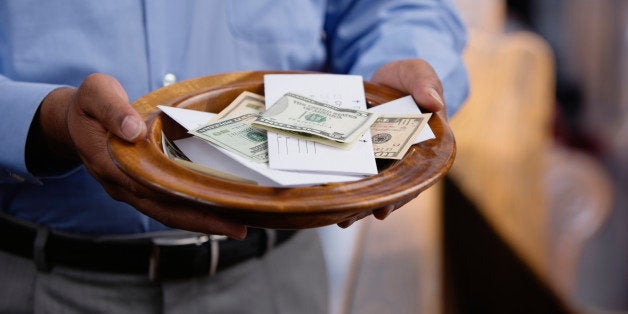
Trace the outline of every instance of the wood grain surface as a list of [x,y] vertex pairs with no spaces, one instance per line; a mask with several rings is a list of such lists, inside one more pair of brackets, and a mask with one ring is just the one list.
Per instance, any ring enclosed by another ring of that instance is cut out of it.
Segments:
[[[378,164],[379,173],[355,182],[337,183],[307,187],[279,188],[232,182],[194,172],[171,161],[163,153],[161,147],[161,131],[172,140],[188,136],[186,131],[161,112],[156,106],[163,105],[213,112],[218,112],[225,107],[243,91],[263,94],[263,75],[269,73],[295,73],[291,72],[235,72],[191,79],[156,90],[135,101],[132,105],[146,121],[149,130],[146,140],[133,144],[128,143],[110,134],[109,147],[111,157],[122,171],[147,187],[163,194],[165,198],[175,198],[194,205],[201,211],[209,211],[219,216],[251,226],[285,229],[298,229],[316,227],[333,224],[358,216],[364,216],[376,209],[394,203],[398,208],[417,196],[444,176],[452,165],[456,151],[454,137],[447,123],[437,115],[433,115],[429,123],[437,138],[414,145],[402,160]],[[364,82],[367,103],[372,106],[406,96],[398,91],[383,86]]]

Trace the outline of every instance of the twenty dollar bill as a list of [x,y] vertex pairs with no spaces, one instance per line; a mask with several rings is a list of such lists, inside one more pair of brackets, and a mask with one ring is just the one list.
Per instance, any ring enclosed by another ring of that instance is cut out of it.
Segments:
[[379,117],[371,127],[372,142],[376,158],[389,159],[402,159],[430,118],[431,112],[424,114],[396,115],[383,115]]

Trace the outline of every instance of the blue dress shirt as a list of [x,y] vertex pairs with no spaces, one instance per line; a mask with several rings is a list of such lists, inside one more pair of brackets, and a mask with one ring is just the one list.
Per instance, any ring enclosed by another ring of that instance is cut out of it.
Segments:
[[41,101],[52,90],[61,86],[78,86],[87,75],[98,72],[113,76],[121,82],[132,101],[172,80],[182,80],[217,73],[246,70],[308,70],[360,74],[367,80],[380,65],[393,60],[418,57],[429,61],[443,82],[449,114],[453,114],[466,97],[468,88],[461,53],[465,43],[464,28],[449,1],[427,0],[406,0],[358,1],[340,0],[170,1],[162,0],[140,1],[70,1],[0,0],[0,167],[0,206],[3,211],[17,217],[63,231],[96,235],[139,233],[168,229],[124,203],[113,200],[82,166],[68,172],[43,174],[29,173],[25,163],[25,144],[30,124]]

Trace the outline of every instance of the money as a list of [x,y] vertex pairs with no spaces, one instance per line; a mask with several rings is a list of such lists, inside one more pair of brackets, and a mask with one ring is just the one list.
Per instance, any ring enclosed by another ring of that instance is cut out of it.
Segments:
[[265,111],[265,105],[264,96],[259,95],[248,91],[244,91],[235,99],[212,120],[213,121],[221,119],[238,117],[249,113],[254,114],[260,114]]
[[387,159],[402,159],[426,124],[430,117],[431,113],[426,114],[396,115],[383,115],[379,117],[371,127],[372,142],[376,158]]
[[265,131],[251,127],[250,122],[265,110],[264,97],[255,93],[244,91],[213,119],[207,124],[189,132],[209,143],[231,151],[239,155],[257,162],[268,162],[267,147],[267,139]]
[[287,93],[272,106],[263,113],[253,122],[254,126],[285,135],[312,141],[336,147],[348,149],[365,133],[377,118],[377,114],[367,111],[349,108],[340,108],[298,95],[291,93]]
[[259,115],[250,113],[238,117],[221,119],[204,126],[189,131],[189,133],[217,146],[235,153],[241,156],[257,162],[264,163],[268,163],[268,158],[267,137],[264,131],[253,127],[251,124]]

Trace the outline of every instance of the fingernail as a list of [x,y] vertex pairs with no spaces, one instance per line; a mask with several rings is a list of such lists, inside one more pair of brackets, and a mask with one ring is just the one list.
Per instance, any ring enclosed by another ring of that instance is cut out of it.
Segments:
[[127,140],[132,140],[136,138],[141,132],[143,127],[142,126],[143,122],[132,116],[128,116],[124,118],[124,119],[121,126],[121,130],[123,134]]
[[432,98],[434,98],[441,106],[441,108],[444,108],[445,106],[444,102],[440,95],[439,94],[434,88],[430,88],[428,92]]

